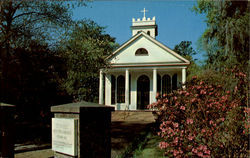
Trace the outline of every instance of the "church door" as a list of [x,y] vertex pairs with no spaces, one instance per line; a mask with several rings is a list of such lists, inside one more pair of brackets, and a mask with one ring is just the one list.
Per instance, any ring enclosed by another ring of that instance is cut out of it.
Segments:
[[143,75],[139,77],[137,81],[137,109],[146,109],[146,107],[149,103],[149,94],[150,86],[150,82],[149,78],[145,75]]

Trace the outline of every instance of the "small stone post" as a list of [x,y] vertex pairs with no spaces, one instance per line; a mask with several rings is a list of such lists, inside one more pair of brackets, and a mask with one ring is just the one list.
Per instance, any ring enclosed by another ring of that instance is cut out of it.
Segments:
[[14,111],[15,107],[16,106],[3,103],[0,103],[0,157],[3,158],[14,158],[14,120]]
[[94,103],[84,102],[80,102],[76,103],[67,104],[56,106],[52,106],[50,111],[54,113],[54,118],[52,118],[52,148],[55,152],[55,158],[78,158],[82,157],[95,158],[111,158],[111,111],[114,111],[114,107],[106,106]]

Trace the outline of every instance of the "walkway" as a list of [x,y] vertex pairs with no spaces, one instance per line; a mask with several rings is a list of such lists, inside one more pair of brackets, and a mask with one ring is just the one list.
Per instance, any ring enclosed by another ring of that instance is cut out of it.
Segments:
[[[139,137],[142,132],[146,130],[149,125],[154,122],[154,118],[153,117],[152,112],[148,111],[149,112],[139,111],[114,111],[116,112],[112,112],[112,125],[111,136],[112,148],[111,152],[112,158],[115,158],[121,155],[131,146],[135,139]],[[15,158],[38,158],[36,157],[42,158],[46,158],[53,157],[53,151],[50,149],[45,149],[41,150],[38,150],[20,153],[15,154]]]

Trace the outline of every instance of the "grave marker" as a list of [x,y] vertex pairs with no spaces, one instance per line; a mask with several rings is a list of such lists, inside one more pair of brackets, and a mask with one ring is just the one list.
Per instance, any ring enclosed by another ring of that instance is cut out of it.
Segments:
[[94,103],[84,102],[80,102],[76,103],[67,104],[56,106],[52,106],[50,111],[54,113],[54,117],[52,120],[52,148],[55,152],[55,158],[78,158],[82,157],[95,158],[111,158],[111,111],[114,111],[114,107],[106,106]]
[[67,154],[72,156],[76,156],[77,154],[77,119],[70,119],[56,118],[52,118],[52,150],[62,153]]

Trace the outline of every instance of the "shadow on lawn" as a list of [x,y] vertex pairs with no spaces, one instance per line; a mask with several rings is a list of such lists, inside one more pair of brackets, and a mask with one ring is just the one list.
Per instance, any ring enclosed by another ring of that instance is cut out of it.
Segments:
[[112,122],[111,137],[111,146],[113,151],[117,151],[116,152],[119,156],[120,157],[131,157],[133,153],[134,149],[135,151],[140,143],[140,142],[144,141],[144,140],[147,135],[149,131],[150,133],[150,128],[152,127],[152,123],[147,123],[143,122],[143,123],[134,122],[130,121],[132,122]]
[[15,132],[16,142],[14,143],[19,144],[38,144],[38,145],[42,144],[46,144],[51,142],[51,126],[48,124],[39,123],[33,122],[25,122],[21,123],[16,123],[16,130]]

